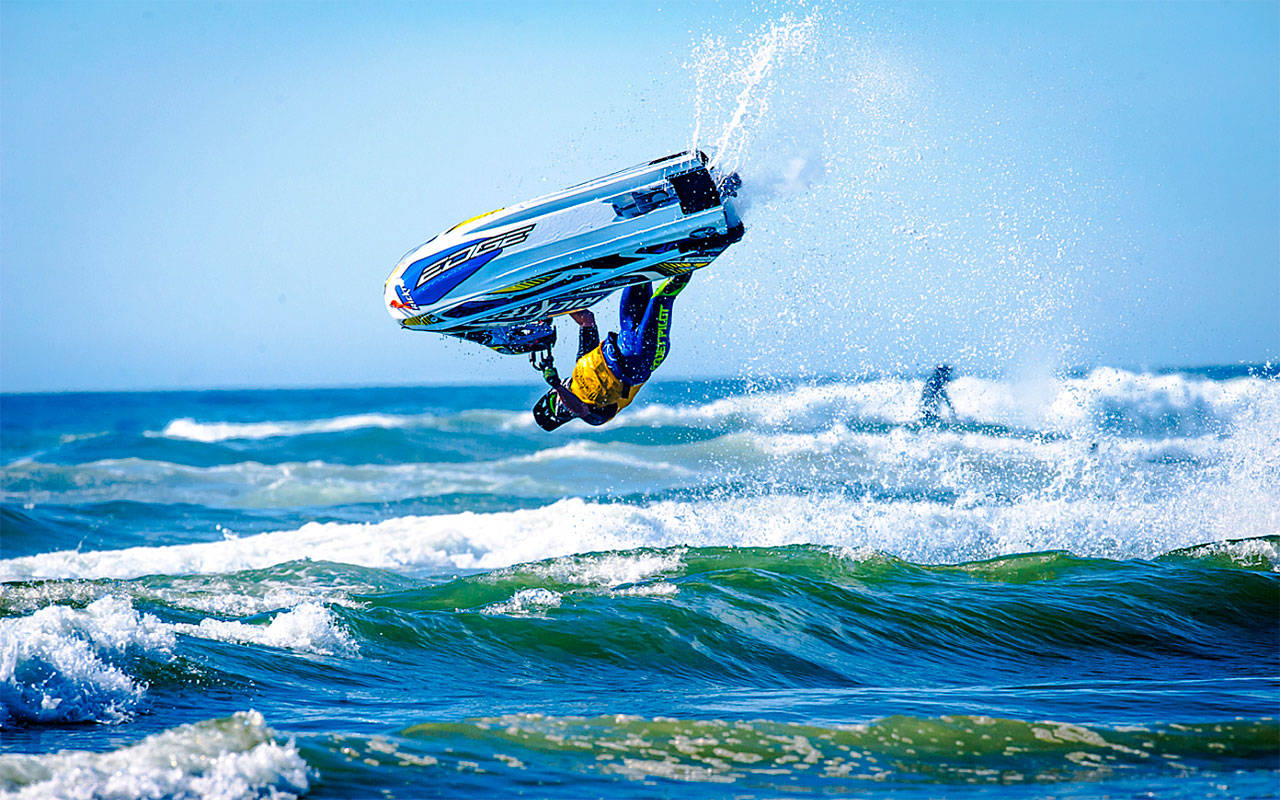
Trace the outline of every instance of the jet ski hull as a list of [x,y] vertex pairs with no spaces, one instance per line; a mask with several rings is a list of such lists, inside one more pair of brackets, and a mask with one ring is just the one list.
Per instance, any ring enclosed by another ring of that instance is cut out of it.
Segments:
[[[658,280],[705,266],[742,236],[743,228],[728,194],[736,190],[737,181],[726,181],[724,195],[707,169],[704,154],[688,151],[628,169],[547,196],[466,220],[405,255],[385,285],[384,301],[389,313],[405,328],[460,336],[504,352],[529,352],[545,335],[546,319],[590,306],[623,286]],[[535,344],[525,348],[520,341],[530,338]]]

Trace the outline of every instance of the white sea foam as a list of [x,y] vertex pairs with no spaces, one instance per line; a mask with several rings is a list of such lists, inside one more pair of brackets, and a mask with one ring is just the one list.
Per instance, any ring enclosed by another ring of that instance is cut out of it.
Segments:
[[887,502],[868,497],[815,493],[656,503],[643,506],[589,503],[572,498],[539,508],[488,514],[468,513],[394,518],[376,524],[312,523],[295,530],[274,532],[218,542],[91,552],[62,551],[0,561],[0,576],[6,579],[130,577],[152,572],[172,574],[233,572],[307,558],[411,571],[432,572],[496,568],[578,553],[672,546],[775,546],[802,543],[873,548],[919,562],[955,561],[1048,549],[1115,558],[1149,557],[1202,542],[1277,533],[1280,523],[1273,505],[1263,509],[1243,528],[1239,515],[1209,517],[1188,513],[1189,506],[1163,498],[1128,498],[1122,503],[1086,495],[1070,499],[1045,493],[1004,502],[980,496],[961,496],[953,502],[910,500]]
[[639,582],[658,575],[676,572],[683,566],[684,548],[659,552],[623,553],[594,553],[587,555],[564,556],[526,567],[559,583],[612,587]]
[[507,458],[475,463],[421,463],[348,465],[319,461],[266,464],[253,461],[203,467],[136,458],[110,459],[71,465],[29,462],[7,465],[1,498],[11,501],[42,503],[86,503],[128,500],[141,502],[188,503],[223,508],[286,508],[353,504],[467,493],[499,493],[507,495],[556,495],[581,488],[565,486],[555,465],[568,464],[577,472],[588,468],[597,479],[632,480],[639,471],[676,478],[694,475],[692,468],[647,457],[638,447],[579,441]]
[[694,426],[718,433],[716,438],[658,446],[586,439],[547,442],[552,446],[491,461],[351,465],[318,461],[265,464],[252,461],[203,467],[133,458],[99,460],[85,464],[14,463],[4,468],[4,499],[15,503],[75,503],[111,501],[184,502],[224,508],[272,508],[381,502],[464,493],[488,493],[540,498],[648,491],[734,480],[770,483],[804,475],[820,455],[832,459],[825,473],[937,479],[932,451],[952,454],[952,461],[992,459],[995,470],[1037,460],[1036,473],[1072,468],[1084,452],[1127,457],[1128,462],[1214,459],[1231,449],[1244,420],[1260,431],[1280,420],[1280,383],[1255,377],[1216,381],[1180,375],[1147,375],[1101,368],[1080,379],[1046,379],[1035,386],[970,377],[955,380],[951,392],[965,425],[934,430],[914,427],[921,382],[895,378],[818,384],[746,393],[701,404],[637,406],[614,422],[615,427]]
[[481,609],[481,613],[503,615],[527,615],[543,609],[558,607],[561,603],[562,595],[556,592],[539,587],[519,590],[509,600],[491,604]]
[[580,468],[589,465],[598,466],[618,466],[631,469],[671,474],[692,475],[696,472],[686,467],[658,459],[640,452],[616,445],[604,445],[587,441],[574,441],[561,446],[544,449],[525,456],[517,456],[505,461],[504,465],[532,464],[543,465],[553,462],[571,462]]
[[736,395],[700,404],[675,406],[657,403],[634,406],[612,424],[639,426],[679,425],[714,428],[726,425],[765,428],[826,425],[835,420],[853,417],[872,422],[906,422],[914,419],[915,400],[919,395],[918,385],[906,380],[884,379],[879,381],[809,385],[771,391],[759,391]]
[[110,431],[96,431],[98,432],[80,433],[72,433],[64,434],[59,437],[59,442],[64,445],[80,441],[90,440],[104,437],[110,435]]
[[6,499],[42,503],[77,503],[131,500],[142,502],[188,503],[227,508],[282,508],[312,505],[339,505],[458,493],[510,490],[516,477],[499,464],[462,465],[425,463],[350,465],[319,461],[264,464],[252,461],[204,467],[126,457],[73,465],[32,462],[7,467],[3,495]]
[[397,429],[430,426],[439,419],[432,414],[398,415],[372,413],[311,420],[244,422],[229,422],[223,421],[203,422],[188,418],[172,419],[161,432],[148,432],[148,436],[212,443],[233,440],[258,440],[272,438],[334,433],[362,429]]
[[1183,551],[1185,555],[1196,558],[1210,558],[1214,557],[1225,558],[1237,563],[1251,563],[1275,572],[1280,572],[1280,549],[1274,540],[1260,539],[1248,539],[1250,540],[1214,542],[1196,546]]
[[171,657],[175,641],[174,629],[153,616],[135,611],[127,600],[108,595],[79,610],[65,605],[49,605],[28,616],[0,619],[0,723],[10,720],[38,722],[122,721],[129,718],[143,701],[147,684],[134,678],[114,662],[132,657],[166,660]]
[[168,797],[189,800],[240,800],[268,797],[278,800],[297,797],[309,790],[310,771],[291,741],[281,741],[255,710],[228,717],[185,725],[147,737],[138,743],[108,752],[65,751],[42,755],[0,754],[0,790],[17,800],[91,799],[96,800],[161,800]]
[[197,624],[179,623],[173,626],[175,631],[203,638],[238,644],[255,644],[328,655],[354,653],[357,648],[352,636],[337,622],[332,612],[315,602],[305,602],[289,610],[278,613],[265,625],[246,624],[242,622],[206,619]]
[[[130,586],[131,593],[136,597],[152,598],[171,608],[208,612],[224,616],[248,616],[276,610],[319,605],[358,606],[343,588],[299,586],[289,581],[255,581],[250,585],[220,581],[217,576],[201,576],[194,579],[179,579],[192,583],[190,587],[179,586],[153,588]],[[201,581],[206,582],[208,587],[198,585]]]
[[[708,498],[633,505],[567,500],[521,511],[392,518],[373,525],[317,524],[218,542],[97,552],[54,552],[0,561],[0,578],[99,578],[232,572],[306,558],[424,572],[487,569],[592,551],[687,545],[767,545],[803,542],[873,547],[925,562],[1055,547],[1083,554],[1147,557],[1201,542],[1274,534],[1280,527],[1280,382],[1250,377],[1216,381],[1178,374],[1154,376],[1101,368],[1081,378],[1048,381],[1035,389],[974,377],[957,379],[951,392],[961,414],[982,423],[934,429],[911,426],[920,382],[895,379],[820,384],[746,394],[684,407],[656,405],[629,410],[615,425],[694,424],[717,430],[716,437],[659,445],[585,439],[495,461],[458,465],[231,465],[182,475],[178,482],[222,479],[233,488],[260,471],[263,480],[370,484],[364,491],[388,497],[413,490],[422,477],[443,474],[456,485],[501,487],[509,493],[548,497],[708,487]],[[20,496],[25,490],[11,479],[26,466],[8,468],[7,488]],[[725,494],[723,484],[747,487]]]
[[[1059,433],[1108,434],[1164,438],[1227,432],[1234,421],[1259,404],[1280,411],[1280,383],[1260,378],[1244,377],[1221,381],[1178,374],[1154,375],[1101,367],[1080,378],[1065,379],[1047,378],[1034,384],[961,376],[951,383],[948,390],[963,421]],[[905,424],[918,420],[922,380],[884,378],[864,381],[820,383],[782,389],[749,392],[701,404],[675,406],[658,403],[634,406],[612,424],[635,426],[681,425],[702,427],[741,426],[759,429],[827,427],[834,422]]]
[[248,580],[233,576],[201,576],[167,576],[161,585],[143,582],[68,580],[9,584],[0,591],[0,610],[7,614],[29,614],[42,607],[56,603],[83,606],[107,596],[126,596],[135,601],[158,603],[170,608],[211,613],[224,617],[241,617],[296,607],[306,603],[355,607],[363,605],[351,598],[350,593],[371,590],[373,586],[326,576],[323,580],[333,582],[329,585],[311,584],[306,577],[268,578],[257,576]]
[[664,581],[632,585],[609,590],[609,595],[617,597],[673,597],[679,593],[678,587],[674,584]]
[[165,663],[173,659],[179,634],[239,644],[257,644],[319,654],[353,653],[357,645],[329,610],[312,601],[276,614],[264,625],[206,618],[198,624],[170,623],[134,609],[130,599],[108,594],[79,609],[64,604],[48,605],[27,616],[0,619],[0,726],[12,721],[37,722],[120,722],[129,719],[144,701],[148,684],[129,673],[128,667],[147,662]]

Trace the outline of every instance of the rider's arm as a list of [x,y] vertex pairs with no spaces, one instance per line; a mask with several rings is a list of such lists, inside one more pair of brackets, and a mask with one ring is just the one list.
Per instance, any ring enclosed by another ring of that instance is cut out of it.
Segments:
[[614,414],[597,412],[591,407],[581,401],[574,393],[557,382],[551,385],[560,401],[576,416],[591,425],[596,426],[602,425],[610,420]]
[[584,309],[570,314],[571,318],[579,324],[579,346],[576,358],[581,358],[600,344],[600,339],[593,313],[589,310]]
[[[547,368],[543,370],[543,375],[564,406],[577,417],[594,426],[604,425],[616,414],[616,409],[611,407],[604,411],[598,411],[583,402],[559,380],[554,368],[548,364]],[[585,309],[571,313],[571,318],[580,325],[579,359],[599,345],[599,334],[592,312]]]

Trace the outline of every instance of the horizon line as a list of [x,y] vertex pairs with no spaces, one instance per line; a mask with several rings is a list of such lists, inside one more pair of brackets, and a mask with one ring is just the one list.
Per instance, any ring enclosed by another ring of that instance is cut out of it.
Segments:
[[[294,385],[212,385],[177,387],[87,388],[0,390],[0,397],[79,394],[140,394],[278,391],[338,391],[361,390],[477,388],[518,388],[541,384],[535,380],[528,383],[498,380],[474,382],[447,381],[439,382],[298,384]],[[752,375],[674,376],[651,379],[648,384],[731,381],[775,383],[886,378],[913,378],[929,373],[931,366],[916,372],[866,370],[857,372],[793,373],[782,375]],[[1213,364],[1144,366],[1096,364],[1086,366],[1082,365],[1052,371],[1053,376],[1078,377],[1097,369],[1110,368],[1141,374],[1169,374],[1181,372],[1205,372],[1213,370],[1242,370],[1240,377],[1251,375],[1268,378],[1280,378],[1280,363],[1268,359],[1263,361],[1242,361]],[[975,370],[959,374],[997,380],[1004,375],[993,371]]]

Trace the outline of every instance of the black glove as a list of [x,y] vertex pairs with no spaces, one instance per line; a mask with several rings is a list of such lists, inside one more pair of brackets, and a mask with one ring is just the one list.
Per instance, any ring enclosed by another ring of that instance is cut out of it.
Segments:
[[547,365],[546,367],[542,368],[541,373],[544,380],[551,386],[559,385],[559,379],[557,371],[555,367],[551,365]]

